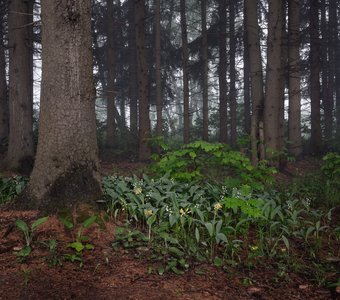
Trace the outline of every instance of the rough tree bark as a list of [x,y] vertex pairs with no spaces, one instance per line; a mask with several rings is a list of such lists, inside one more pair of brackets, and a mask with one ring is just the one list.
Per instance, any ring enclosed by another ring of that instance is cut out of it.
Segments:
[[115,87],[114,83],[116,74],[115,69],[115,52],[114,29],[114,25],[113,4],[112,0],[106,0],[107,10],[107,64],[108,73],[107,78],[107,90],[106,94],[107,98],[107,126],[106,147],[111,148],[115,148],[116,132],[116,128],[115,111],[116,107],[115,102],[115,93],[114,89]]
[[190,127],[190,120],[189,97],[189,89],[188,66],[188,47],[187,32],[186,9],[186,0],[180,0],[181,31],[182,43],[182,59],[183,81],[183,93],[184,113],[183,120],[184,118],[183,139],[184,143],[189,143]]
[[33,165],[34,148],[33,137],[33,43],[32,39],[33,5],[33,1],[9,0],[8,26],[9,74],[9,142],[7,155],[5,161],[5,167],[10,169],[29,172]]
[[209,113],[208,108],[208,55],[207,32],[207,5],[206,0],[201,0],[201,11],[202,33],[202,55],[201,53],[203,63],[202,68],[202,82],[203,96],[202,94],[203,102],[203,129],[202,136],[203,140],[208,141],[208,130],[209,124],[208,117]]
[[145,40],[145,0],[135,0],[135,13],[136,35],[137,64],[138,91],[139,107],[139,161],[146,161],[150,159],[151,151],[149,138],[151,137],[150,128],[149,106],[148,91],[148,69],[146,57]]
[[236,56],[236,47],[235,24],[235,1],[229,1],[229,25],[230,31],[229,29],[230,39],[230,49],[229,53],[230,57],[230,90],[229,94],[230,102],[230,139],[231,147],[234,148],[236,147],[237,133],[237,124],[236,120],[237,116],[237,103],[236,99],[237,95],[236,88],[236,68],[235,64]]
[[[248,31],[244,30],[243,35],[243,47],[244,51],[243,56],[244,65],[243,72],[243,84],[244,106],[244,130],[247,135],[250,135],[251,131],[251,105],[250,84],[250,69],[249,58],[248,39],[247,32]],[[246,18],[244,18],[244,28],[247,28],[246,22]]]
[[319,0],[311,0],[310,11],[310,66],[311,70],[310,77],[310,86],[311,108],[311,149],[313,153],[320,153],[322,146],[322,142],[320,110],[320,97],[321,99],[320,90],[320,59],[321,55],[320,50],[319,27]]
[[289,141],[288,148],[290,154],[298,157],[302,152],[301,127],[301,103],[300,70],[300,56],[299,52],[300,38],[300,32],[299,28],[300,24],[300,7],[299,0],[288,0],[288,60],[289,70],[288,68],[289,76],[289,108],[288,131],[288,137]]
[[264,111],[264,131],[265,137],[266,157],[271,157],[273,153],[281,150],[280,121],[280,104],[282,97],[281,93],[282,91],[282,71],[281,67],[282,51],[282,8],[281,1],[277,0],[269,0],[269,12],[267,56],[266,88]]
[[1,21],[0,22],[0,152],[4,151],[6,147],[3,147],[3,142],[8,139],[8,115],[9,111],[8,102],[7,92],[6,73],[5,49],[4,42],[3,25],[2,18],[0,16]]
[[226,0],[220,0],[218,9],[219,19],[219,64],[218,68],[219,78],[219,141],[226,144],[228,142],[227,119],[227,78],[226,80],[227,72],[227,47],[226,43],[227,35],[226,31],[227,21],[227,17],[226,12],[227,8],[227,4]]
[[155,46],[156,68],[155,67],[156,76],[155,74],[156,80],[156,105],[157,115],[156,132],[157,136],[163,136],[163,131],[162,126],[163,128],[162,111],[162,102],[163,104],[162,98],[161,75],[161,35],[160,12],[160,0],[155,0]]
[[36,159],[33,171],[28,186],[18,200],[18,205],[22,208],[36,208],[47,211],[54,211],[61,207],[68,207],[79,202],[90,202],[101,196],[101,189],[97,151],[95,112],[95,91],[93,83],[92,66],[91,33],[91,7],[90,0],[62,0],[58,1],[41,1],[42,23],[42,83],[39,137]]
[[138,138],[138,107],[137,102],[138,95],[137,72],[137,61],[136,38],[136,31],[135,20],[134,16],[135,12],[134,0],[128,0],[129,10],[129,26],[128,30],[129,42],[128,40],[129,46],[129,87],[130,109],[130,130],[132,141],[132,145],[134,145]]
[[251,88],[252,106],[251,129],[251,139],[252,161],[252,165],[257,165],[258,161],[265,158],[263,135],[263,109],[264,103],[263,80],[263,75],[261,59],[260,38],[257,11],[257,1],[251,0],[245,0],[245,8],[246,28],[248,40],[249,61],[250,69]]

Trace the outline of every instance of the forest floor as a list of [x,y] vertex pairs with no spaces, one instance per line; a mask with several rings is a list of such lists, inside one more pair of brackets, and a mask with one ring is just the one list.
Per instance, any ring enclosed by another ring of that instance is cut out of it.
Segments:
[[[157,265],[145,255],[140,255],[136,258],[136,252],[122,249],[114,250],[111,245],[114,239],[115,227],[123,225],[121,221],[103,217],[104,222],[100,227],[97,223],[84,230],[84,235],[88,236],[90,243],[94,245],[94,249],[81,252],[82,267],[79,261],[70,262],[72,251],[67,245],[74,241],[74,235],[62,225],[56,216],[50,216],[46,223],[37,228],[32,245],[33,251],[25,262],[18,262],[15,252],[25,246],[22,234],[16,229],[10,230],[16,220],[21,219],[30,224],[38,218],[38,211],[9,211],[0,209],[0,299],[187,299],[336,299],[340,294],[335,291],[317,285],[303,274],[288,272],[282,278],[278,274],[277,265],[269,260],[257,263],[255,267],[231,266],[225,269],[219,268],[206,264],[194,264],[182,275],[176,275],[169,272],[159,276],[156,271]],[[103,163],[104,174],[117,173],[124,175],[129,175],[143,171],[145,165],[125,162],[116,165],[113,171],[111,163]],[[290,174],[315,168],[310,162],[304,162],[289,168],[279,175],[279,180],[288,181]],[[59,241],[54,252],[48,246],[51,240]],[[339,243],[334,242],[334,248],[339,247]]]

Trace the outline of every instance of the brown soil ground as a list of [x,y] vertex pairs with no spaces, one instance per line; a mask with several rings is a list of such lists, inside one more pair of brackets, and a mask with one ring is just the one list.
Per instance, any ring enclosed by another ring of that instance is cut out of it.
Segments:
[[[111,219],[107,219],[104,226],[93,225],[84,232],[89,238],[89,242],[94,245],[94,249],[84,251],[82,268],[77,262],[73,262],[63,259],[64,255],[71,252],[67,244],[75,240],[70,231],[65,229],[56,216],[49,216],[48,221],[38,228],[32,244],[33,250],[26,262],[19,263],[14,252],[24,246],[24,240],[21,232],[13,227],[15,220],[20,219],[24,220],[30,224],[38,218],[38,211],[5,211],[0,209],[0,299],[133,299],[286,299],[335,299],[339,294],[314,284],[302,274],[289,273],[283,278],[278,278],[276,269],[268,263],[258,264],[256,268],[245,268],[231,267],[224,270],[205,264],[194,265],[183,275],[176,275],[172,273],[166,273],[161,276],[156,273],[157,265],[146,257],[134,258],[134,251],[118,250],[114,251],[111,245],[114,238],[115,227],[122,224]],[[55,259],[60,261],[62,265],[50,265],[51,259],[48,247],[43,243],[53,239],[58,241],[57,253]],[[136,165],[124,163],[120,166],[126,170],[136,169]],[[111,164],[105,164],[103,173],[108,174],[113,171]],[[142,170],[144,166],[138,164],[137,169]],[[115,168],[119,168],[116,163]]]

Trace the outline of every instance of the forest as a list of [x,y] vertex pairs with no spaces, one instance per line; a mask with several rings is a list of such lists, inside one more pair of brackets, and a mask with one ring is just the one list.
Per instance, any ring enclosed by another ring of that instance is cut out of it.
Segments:
[[0,0],[0,299],[338,299],[340,292],[340,0]]

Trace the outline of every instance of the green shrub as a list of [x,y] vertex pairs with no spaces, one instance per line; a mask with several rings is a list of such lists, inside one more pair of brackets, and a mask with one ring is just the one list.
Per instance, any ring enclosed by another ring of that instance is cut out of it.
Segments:
[[28,179],[21,176],[15,176],[7,178],[3,177],[0,176],[0,205],[8,202],[14,197],[20,193],[25,187],[27,183]]
[[171,178],[183,182],[201,181],[216,182],[224,184],[230,187],[238,187],[245,184],[249,185],[254,189],[263,190],[264,185],[273,181],[273,174],[276,170],[267,166],[265,162],[261,162],[257,168],[253,167],[248,157],[239,152],[230,150],[227,145],[216,143],[210,143],[202,141],[197,141],[183,146],[179,149],[175,150],[169,150],[164,144],[162,149],[166,149],[166,153],[160,157],[156,156],[156,163],[152,165],[151,170],[159,176],[169,174]]

